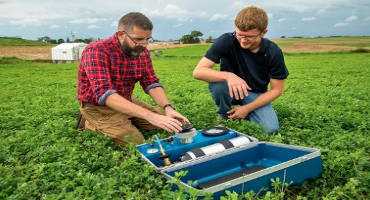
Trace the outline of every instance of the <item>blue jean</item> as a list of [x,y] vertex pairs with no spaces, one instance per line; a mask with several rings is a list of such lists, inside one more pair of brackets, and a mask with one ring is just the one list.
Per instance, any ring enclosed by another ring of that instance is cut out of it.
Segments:
[[[243,99],[238,101],[230,97],[228,87],[226,82],[214,82],[209,84],[209,88],[215,102],[218,107],[218,113],[223,117],[227,117],[227,113],[231,108],[232,105],[245,105],[255,100],[262,93],[257,93],[249,92],[247,96]],[[256,109],[249,114],[246,119],[257,123],[261,125],[265,132],[270,133],[276,132],[279,128],[279,124],[278,120],[277,115],[270,102],[269,104]]]

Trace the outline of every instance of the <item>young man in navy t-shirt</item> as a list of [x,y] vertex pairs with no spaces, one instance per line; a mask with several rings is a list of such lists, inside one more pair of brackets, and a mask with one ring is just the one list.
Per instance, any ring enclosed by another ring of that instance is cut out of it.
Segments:
[[[241,10],[236,17],[235,22],[235,31],[232,33],[225,33],[219,37],[199,62],[192,75],[197,79],[209,82],[209,88],[212,94],[214,100],[219,109],[218,112],[222,117],[232,119],[246,119],[259,123],[268,134],[279,130],[279,122],[275,111],[272,107],[271,102],[280,96],[283,92],[285,80],[289,74],[285,64],[283,54],[280,48],[273,42],[263,37],[267,31],[268,18],[266,12],[261,8],[250,6]],[[220,71],[212,69],[215,63],[220,64]],[[267,88],[270,83],[270,89]]]

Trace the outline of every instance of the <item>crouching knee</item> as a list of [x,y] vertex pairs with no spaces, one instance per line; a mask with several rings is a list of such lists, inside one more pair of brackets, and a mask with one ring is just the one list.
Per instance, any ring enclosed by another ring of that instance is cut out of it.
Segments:
[[275,123],[262,123],[261,125],[263,129],[266,133],[271,134],[276,132],[280,129],[279,124]]

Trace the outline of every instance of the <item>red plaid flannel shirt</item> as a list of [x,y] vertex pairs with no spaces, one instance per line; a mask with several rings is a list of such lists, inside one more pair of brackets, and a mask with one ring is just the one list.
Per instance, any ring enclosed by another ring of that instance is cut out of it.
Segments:
[[127,55],[121,50],[121,46],[116,35],[113,35],[112,37],[89,44],[83,52],[78,72],[78,100],[81,102],[89,103],[97,105],[105,105],[106,98],[113,93],[117,93],[127,99],[131,101],[131,96],[136,83],[139,82],[143,89],[147,92],[156,87],[161,87],[159,81],[154,72],[149,52],[146,48],[138,57],[131,57]]

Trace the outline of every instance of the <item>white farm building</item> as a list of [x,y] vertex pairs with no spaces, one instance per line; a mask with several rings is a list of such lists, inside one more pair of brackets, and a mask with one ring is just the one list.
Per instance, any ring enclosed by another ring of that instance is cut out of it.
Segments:
[[88,45],[84,43],[62,43],[52,48],[52,59],[54,63],[67,61],[69,62],[73,61],[78,60],[82,57],[81,56],[83,49]]

